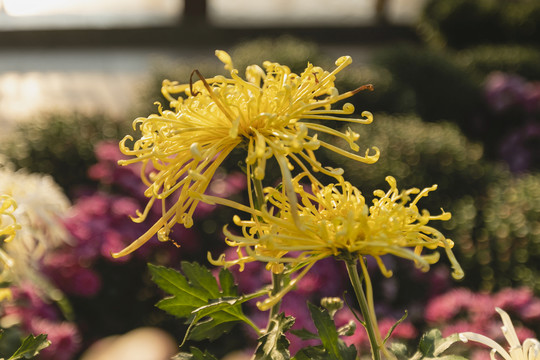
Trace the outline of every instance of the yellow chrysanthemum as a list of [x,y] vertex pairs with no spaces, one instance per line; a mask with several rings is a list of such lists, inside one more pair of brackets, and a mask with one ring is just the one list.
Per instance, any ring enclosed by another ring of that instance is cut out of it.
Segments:
[[[230,78],[219,76],[205,78],[195,69],[199,80],[193,83],[181,85],[175,82],[163,81],[162,93],[170,102],[171,111],[165,110],[159,104],[159,113],[135,120],[134,127],[140,130],[141,138],[135,141],[131,148],[125,144],[133,139],[128,135],[120,144],[121,152],[134,158],[119,162],[123,165],[142,163],[141,178],[148,187],[145,194],[150,199],[144,212],[138,214],[137,222],[143,221],[156,200],[162,200],[163,216],[147,232],[125,249],[113,256],[122,256],[134,251],[157,233],[160,240],[167,240],[170,227],[179,222],[190,228],[192,224],[192,215],[200,199],[189,196],[190,192],[203,195],[216,170],[233,149],[241,147],[246,149],[247,176],[260,180],[264,179],[267,159],[275,158],[281,170],[284,187],[289,195],[293,193],[290,171],[295,163],[304,172],[309,167],[331,176],[340,176],[341,170],[322,166],[316,159],[314,150],[323,147],[358,161],[373,163],[378,159],[379,152],[376,147],[371,155],[368,149],[363,157],[318,139],[317,133],[326,133],[346,140],[352,151],[357,152],[360,148],[355,142],[360,136],[351,130],[340,132],[319,123],[319,121],[335,120],[366,124],[372,122],[372,114],[364,111],[361,118],[342,117],[354,113],[354,105],[347,103],[340,109],[331,109],[332,105],[349,97],[364,89],[372,89],[371,84],[339,95],[334,83],[336,75],[353,61],[347,56],[338,59],[334,70],[330,72],[309,64],[301,75],[295,74],[286,66],[270,62],[263,63],[264,69],[254,64],[246,69],[246,80],[239,77],[230,57],[226,52],[217,50],[216,55],[230,72]],[[174,194],[174,204],[168,208],[165,204],[165,199]],[[150,164],[154,169],[149,176],[145,175]],[[171,94],[181,94],[185,96],[175,97]],[[316,124],[305,120],[317,120]]]
[[[236,215],[233,222],[242,228],[242,235],[236,235],[224,228],[228,244],[238,248],[238,259],[226,260],[223,256],[216,261],[210,259],[215,265],[228,266],[238,264],[242,267],[244,263],[254,261],[268,262],[268,268],[275,272],[281,272],[284,268],[283,264],[291,264],[294,269],[304,268],[295,279],[277,297],[264,302],[260,308],[267,308],[294,286],[316,261],[328,257],[352,256],[356,258],[371,256],[375,258],[384,276],[392,276],[391,272],[386,269],[381,259],[382,255],[390,254],[414,261],[417,266],[425,271],[440,258],[438,252],[423,254],[423,249],[434,250],[439,247],[444,248],[454,268],[453,276],[460,279],[464,274],[452,252],[453,242],[436,229],[428,225],[431,220],[450,220],[451,214],[443,211],[441,215],[431,215],[425,210],[420,212],[417,206],[418,201],[436,189],[436,185],[421,190],[414,188],[399,192],[394,178],[389,176],[386,179],[391,188],[386,192],[379,190],[374,192],[375,198],[372,205],[368,207],[360,191],[349,183],[342,180],[336,185],[323,186],[307,174],[301,174],[292,180],[299,197],[299,204],[292,207],[285,193],[273,188],[265,189],[267,203],[273,206],[275,214],[265,211],[250,211],[253,216],[251,220],[243,221]],[[312,183],[312,193],[305,192],[299,183],[305,176],[309,176]],[[293,220],[293,212],[299,212],[300,226]],[[219,199],[205,196],[205,201],[222,202]],[[412,201],[410,195],[416,195]]]
[[[0,195],[0,241],[4,242],[8,242],[12,241],[20,227],[13,214],[17,207],[16,202],[9,195]],[[6,281],[9,276],[10,269],[13,265],[13,259],[0,247],[0,281]],[[10,293],[8,289],[0,289],[0,301],[9,296]]]

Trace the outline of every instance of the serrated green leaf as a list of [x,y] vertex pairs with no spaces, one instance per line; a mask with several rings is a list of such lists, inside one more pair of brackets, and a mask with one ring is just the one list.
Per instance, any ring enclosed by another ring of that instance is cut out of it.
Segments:
[[30,359],[34,357],[42,350],[50,345],[50,341],[47,340],[47,334],[41,334],[36,337],[29,335],[25,338],[20,346],[17,350],[8,360],[15,360],[24,358],[26,359]]
[[294,335],[298,337],[302,340],[316,340],[314,339],[320,340],[319,336],[318,335],[311,332],[304,328],[303,328],[299,330],[290,330],[290,332]]
[[338,331],[336,328],[335,324],[327,310],[318,307],[308,302],[308,307],[312,318],[317,329],[323,346],[327,353],[327,359],[338,360],[355,360],[357,352],[355,347],[353,345],[347,346],[339,337]]
[[181,269],[182,271],[189,281],[192,287],[197,288],[205,292],[210,299],[213,296],[211,295],[220,294],[219,286],[215,278],[209,269],[195,262],[181,262]]
[[311,346],[300,349],[297,353],[296,353],[292,360],[326,360],[328,359],[328,355],[326,351],[323,346]]
[[238,322],[234,321],[226,321],[229,319],[221,319],[217,316],[210,319],[205,320],[201,321],[194,326],[190,330],[186,335],[188,339],[198,341],[206,339],[213,340],[217,339],[224,334],[229,332],[234,326]]
[[259,343],[255,355],[255,360],[286,360],[290,359],[290,354],[288,349],[289,345],[289,342],[284,333],[289,330],[294,323],[294,318],[290,316],[286,317],[282,312],[270,320],[269,331],[266,334],[259,338]]
[[234,278],[231,272],[225,269],[222,269],[219,274],[219,279],[222,292],[224,296],[235,296],[237,293],[237,286],[235,285]]
[[338,342],[340,353],[342,357],[343,360],[356,360],[357,358],[357,350],[355,346],[353,345],[347,346],[347,345],[344,341],[340,339]]
[[171,360],[218,360],[214,356],[207,351],[203,352],[197,348],[195,347],[190,347],[190,353],[186,353],[184,352],[177,354],[173,357],[172,356]]
[[328,353],[330,359],[336,360],[340,360],[341,357],[339,353],[338,341],[339,337],[335,324],[327,310],[320,309],[320,308],[308,302],[308,307],[312,318],[316,327],[323,346]]
[[202,351],[195,347],[191,347],[190,349],[192,354],[193,354],[195,360],[217,360],[217,358],[215,357],[207,351],[206,351],[203,353]]
[[188,318],[189,327],[183,342],[188,338],[200,340],[206,338],[213,340],[232,328],[235,322],[240,321],[250,322],[242,312],[241,304],[250,298],[237,297],[236,289],[231,274],[227,275],[228,270],[222,270],[220,276],[223,281],[223,292],[219,287],[217,281],[208,269],[196,263],[182,262],[181,267],[183,274],[173,269],[148,264],[153,281],[162,289],[172,295],[158,302],[157,307],[175,316],[182,318]]
[[430,358],[434,357],[434,353],[436,346],[436,342],[440,340],[442,337],[441,331],[437,329],[433,329],[426,333],[422,336],[419,343],[418,350],[422,355],[424,357]]

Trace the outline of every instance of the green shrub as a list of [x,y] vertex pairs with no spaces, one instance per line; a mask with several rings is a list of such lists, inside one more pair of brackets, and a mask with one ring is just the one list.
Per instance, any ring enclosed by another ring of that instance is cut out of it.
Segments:
[[463,203],[457,211],[469,212],[473,221],[468,223],[469,229],[465,226],[461,228],[463,236],[459,245],[464,256],[464,266],[469,269],[469,277],[466,281],[475,283],[482,290],[497,290],[510,286],[527,286],[534,290],[536,294],[540,294],[540,174],[528,174],[518,178],[508,177],[489,185],[486,195],[476,207],[476,211],[471,211],[471,204]]
[[129,130],[131,122],[121,123],[104,115],[97,115],[89,116],[78,113],[45,115],[41,121],[25,122],[18,124],[12,135],[0,144],[0,153],[6,156],[17,168],[25,168],[32,172],[51,174],[54,179],[69,195],[76,186],[93,183],[87,178],[87,170],[89,166],[95,163],[94,146],[97,142],[107,139],[121,139]]
[[540,80],[540,52],[539,48],[516,45],[483,45],[458,52],[456,59],[458,63],[472,71],[483,77],[487,76],[491,72],[498,71],[516,74],[530,80]]
[[465,68],[456,63],[452,53],[437,51],[410,46],[395,46],[379,52],[373,58],[374,65],[384,68],[391,74],[392,82],[389,86],[394,94],[399,94],[402,98],[399,102],[410,101],[406,109],[411,109],[426,121],[450,120],[458,122],[467,122],[482,102],[480,89],[481,79],[474,76]]
[[454,48],[463,48],[480,44],[497,44],[506,43],[533,44],[538,45],[540,41],[540,2],[533,0],[517,0],[513,1],[495,0],[429,0],[425,7],[422,19],[419,27],[421,36],[429,43],[441,46],[447,45]]
[[[494,174],[490,166],[482,161],[483,150],[481,145],[468,141],[454,124],[446,123],[427,123],[414,116],[405,116],[395,117],[376,113],[373,123],[369,125],[358,125],[351,128],[360,134],[358,142],[362,148],[379,147],[381,154],[379,160],[373,164],[364,164],[352,161],[342,156],[330,154],[330,162],[344,168],[347,179],[356,185],[366,194],[371,194],[373,190],[388,188],[384,178],[389,174],[395,177],[400,188],[417,187],[421,188],[437,184],[440,188],[425,200],[438,198],[434,204],[444,204],[444,209],[460,197],[481,195],[485,190],[486,179]],[[441,205],[437,205],[434,210],[438,210]],[[344,142],[339,146],[347,147]]]
[[337,88],[342,92],[354,89],[366,84],[371,84],[375,87],[373,92],[362,92],[346,100],[356,105],[358,114],[365,109],[373,112],[402,113],[412,113],[415,111],[416,97],[413,89],[405,86],[398,86],[393,75],[389,69],[376,65],[356,65],[354,63],[350,67],[344,70],[341,76],[337,78],[336,83]]

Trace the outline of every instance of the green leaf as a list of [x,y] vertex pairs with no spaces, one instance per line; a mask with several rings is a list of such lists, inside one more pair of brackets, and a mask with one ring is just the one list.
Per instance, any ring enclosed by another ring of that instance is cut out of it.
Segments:
[[28,335],[23,341],[21,345],[17,350],[8,360],[15,360],[24,358],[26,359],[30,359],[34,357],[43,349],[50,345],[50,341],[47,340],[47,334],[42,334],[35,337],[32,335]]
[[336,328],[335,324],[327,310],[324,310],[308,302],[308,307],[324,348],[328,354],[328,359],[337,360],[355,360],[357,351],[352,344],[349,348],[339,337],[338,331]]
[[174,356],[171,360],[218,360],[214,356],[206,351],[203,353],[202,351],[195,347],[190,347],[190,353],[185,353],[183,352],[178,354]]
[[422,355],[424,357],[430,358],[435,357],[434,353],[436,346],[436,342],[442,338],[441,332],[437,329],[433,329],[426,333],[422,336],[419,343],[418,350]]
[[402,343],[394,342],[390,344],[389,349],[396,357],[399,360],[404,360],[409,359],[408,353],[408,349],[406,345]]
[[334,322],[331,318],[327,310],[320,309],[320,308],[308,302],[308,307],[312,318],[318,331],[322,344],[328,353],[331,359],[340,359],[339,351],[337,342],[339,338],[337,330]]
[[328,359],[328,355],[326,351],[323,346],[308,346],[310,347],[303,348],[298,351],[295,355],[292,360],[326,360]]
[[233,296],[237,295],[237,287],[234,282],[234,278],[231,272],[226,269],[221,269],[220,273],[219,274],[219,279],[222,291],[225,297],[226,296]]
[[289,342],[284,333],[291,328],[294,323],[294,317],[286,317],[282,312],[270,320],[270,324],[268,332],[259,338],[259,343],[255,355],[255,360],[286,360],[290,359],[290,354],[288,349],[289,345]]
[[406,309],[405,312],[403,316],[397,321],[392,326],[387,333],[387,334],[384,340],[383,339],[383,344],[387,344],[386,343],[391,336],[396,327],[407,318],[408,314],[408,312]]
[[236,287],[232,275],[228,270],[222,269],[219,276],[221,283],[221,290],[215,278],[207,268],[196,263],[182,262],[181,267],[183,274],[173,269],[160,266],[148,265],[153,281],[162,289],[172,295],[158,302],[157,307],[177,317],[188,319],[189,327],[182,345],[188,338],[196,340],[208,339],[213,340],[230,330],[236,322],[241,321],[249,322],[241,308],[241,304],[252,297],[238,297]]
[[304,328],[303,328],[299,330],[291,330],[290,332],[294,335],[298,337],[302,340],[313,340],[315,339],[320,340],[320,338],[318,335],[311,332]]

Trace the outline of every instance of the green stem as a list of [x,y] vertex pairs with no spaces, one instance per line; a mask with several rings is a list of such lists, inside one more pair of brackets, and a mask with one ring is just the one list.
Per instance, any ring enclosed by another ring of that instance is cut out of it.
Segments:
[[372,312],[371,312],[362,286],[362,282],[358,274],[357,264],[358,259],[349,259],[345,260],[349,278],[354,289],[359,306],[364,319],[364,325],[367,331],[369,340],[371,345],[372,355],[373,360],[381,360],[380,350],[380,346],[377,339],[381,336],[377,335],[378,327],[376,323],[376,319],[373,319]]
[[252,174],[252,179],[254,187],[254,204],[257,210],[260,210],[264,203],[264,194],[263,190],[262,181],[258,179],[256,179]]
[[[259,211],[264,204],[264,195],[262,181],[255,178],[252,171],[251,181],[252,180],[254,188],[254,205]],[[275,295],[278,294],[282,287],[283,274],[278,274],[272,273],[272,286],[271,295]],[[271,321],[275,316],[279,314],[281,302],[281,300],[274,305],[270,309],[268,322],[266,331],[270,330]]]

